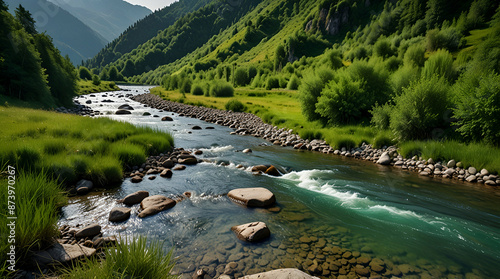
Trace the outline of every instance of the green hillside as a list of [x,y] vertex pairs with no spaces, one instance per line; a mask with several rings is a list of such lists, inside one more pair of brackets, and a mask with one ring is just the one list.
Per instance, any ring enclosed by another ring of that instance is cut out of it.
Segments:
[[165,90],[213,97],[231,95],[228,87],[238,87],[253,90],[298,90],[295,99],[300,104],[302,117],[318,130],[347,125],[371,126],[383,131],[390,131],[391,136],[384,140],[388,143],[402,143],[413,140],[455,140],[461,142],[481,142],[496,146],[500,145],[500,130],[493,114],[500,112],[500,94],[498,90],[500,66],[500,10],[497,1],[473,0],[456,2],[449,0],[418,0],[388,1],[342,0],[303,1],[295,0],[246,0],[234,6],[224,1],[213,1],[201,9],[187,14],[143,44],[103,67],[96,68],[104,79],[108,72],[119,73],[132,82],[162,85]]

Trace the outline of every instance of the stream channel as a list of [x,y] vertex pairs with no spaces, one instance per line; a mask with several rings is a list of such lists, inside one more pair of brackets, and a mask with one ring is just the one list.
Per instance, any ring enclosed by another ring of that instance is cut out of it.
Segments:
[[[232,129],[150,108],[119,95],[146,93],[151,87],[135,86],[122,86],[130,91],[118,91],[84,96],[78,99],[82,104],[91,99],[90,107],[103,113],[105,117],[166,131],[173,135],[176,147],[204,151],[198,158],[210,161],[187,167],[185,171],[175,171],[171,180],[159,177],[136,184],[127,179],[117,188],[72,198],[64,208],[59,223],[73,225],[95,222],[100,223],[104,235],[143,235],[164,241],[166,252],[172,248],[177,260],[175,271],[188,279],[198,269],[204,267],[213,278],[225,272],[235,277],[286,267],[299,267],[306,270],[312,266],[316,276],[334,277],[341,275],[355,276],[357,267],[369,266],[372,276],[379,274],[383,277],[432,278],[498,278],[500,265],[500,191],[476,185],[460,183],[449,180],[422,178],[416,174],[359,160],[338,156],[274,146],[262,139],[249,136],[230,135]],[[131,219],[120,223],[108,222],[109,211],[115,206],[121,206],[117,200],[140,189],[173,198],[189,190],[193,196],[179,203],[173,208],[143,219],[137,217],[139,206],[133,206]],[[275,193],[278,208],[271,210],[246,208],[230,201],[225,195],[233,188],[264,187]],[[256,221],[266,222],[271,232],[270,240],[257,244],[249,244],[239,241],[231,230],[232,226]],[[281,177],[255,175],[247,170],[235,168],[239,164],[249,167],[262,164],[274,165],[289,171]],[[131,115],[115,115],[118,106],[126,103],[134,107]],[[171,122],[162,122],[160,118],[167,115],[175,119]],[[226,268],[229,262],[237,262],[234,269]],[[192,125],[199,125],[203,130],[191,130]],[[246,148],[252,149],[253,153],[241,153]],[[143,112],[150,112],[152,116],[143,116]],[[378,274],[372,270],[382,267]],[[380,265],[375,268],[370,260]]]

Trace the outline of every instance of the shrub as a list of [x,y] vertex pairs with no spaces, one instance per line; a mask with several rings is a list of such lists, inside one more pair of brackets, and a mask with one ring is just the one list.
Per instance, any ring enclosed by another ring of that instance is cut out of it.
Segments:
[[403,94],[394,98],[395,105],[390,116],[390,126],[394,133],[400,140],[423,139],[430,138],[434,129],[443,127],[443,116],[449,107],[447,94],[448,86],[443,80],[435,77],[429,79],[422,79],[418,82],[414,82],[407,88],[403,90]]
[[[92,84],[96,86],[99,86],[101,84],[101,80],[100,80],[99,76],[95,75],[92,78]],[[110,85],[111,87],[111,82]]]
[[407,66],[417,67],[421,67],[423,66],[425,62],[425,58],[424,56],[425,52],[425,48],[423,45],[419,44],[415,44],[410,46],[409,46],[404,55],[404,64]]
[[388,129],[390,124],[390,115],[392,108],[392,106],[388,104],[384,104],[386,105],[379,106],[375,106],[370,112],[372,115],[371,124],[375,127],[379,129]]
[[496,146],[500,146],[500,76],[496,74],[481,75],[476,73],[470,73],[459,80],[454,86],[455,100],[456,107],[453,111],[454,115],[458,120],[459,128],[457,129],[465,138],[475,141],[485,141]]
[[357,121],[361,118],[363,109],[366,109],[366,105],[364,95],[362,80],[353,80],[351,76],[344,72],[338,77],[338,81],[332,81],[323,89],[316,105],[316,112],[330,124],[347,124]]
[[385,58],[387,58],[394,55],[394,51],[392,48],[391,44],[387,38],[383,37],[382,37],[377,40],[373,47],[373,55]]
[[460,46],[462,40],[462,36],[458,30],[454,27],[449,27],[441,30],[437,29],[429,30],[427,33],[426,38],[427,50],[431,51],[435,51],[443,48],[448,50],[453,51],[457,50]]
[[244,86],[248,84],[248,74],[246,69],[242,68],[238,68],[235,72],[234,77],[235,84],[238,86]]
[[188,78],[184,78],[186,79],[183,79],[179,89],[180,89],[180,93],[187,93],[191,92],[192,82],[192,80]]
[[204,95],[204,91],[202,86],[199,84],[194,84],[191,88],[191,94],[194,95],[200,95],[198,96]]
[[89,70],[85,67],[84,66],[80,66],[79,71],[78,69],[80,79],[87,80],[92,80],[92,75]]
[[439,50],[432,55],[431,55],[427,61],[426,61],[422,70],[422,78],[430,79],[434,76],[441,77],[445,79],[445,80],[449,82],[453,81],[456,77],[456,72],[453,65],[453,58],[451,54],[446,50]]
[[273,76],[269,76],[267,79],[266,83],[266,87],[264,87],[268,90],[270,90],[274,88],[279,88],[280,86],[280,84],[279,79]]
[[242,112],[246,110],[246,108],[244,104],[239,101],[235,99],[231,99],[233,100],[228,101],[225,106],[226,110],[229,110],[235,112]]
[[390,76],[389,82],[393,92],[397,95],[399,95],[402,93],[403,89],[410,85],[411,81],[417,81],[420,76],[420,71],[418,68],[411,66],[407,66],[405,65],[399,69]]
[[299,99],[301,106],[302,113],[308,121],[318,120],[322,116],[316,112],[316,104],[323,88],[324,84],[321,79],[313,75],[311,75],[304,78],[299,88]]
[[230,97],[234,96],[234,90],[232,85],[227,82],[218,80],[220,81],[215,81],[211,84],[209,92],[210,92],[210,96],[215,97]]
[[294,73],[288,82],[287,87],[287,89],[292,90],[297,90],[299,88],[300,82],[299,78],[298,78]]
[[378,136],[374,138],[373,143],[373,148],[381,148],[385,146],[392,146],[394,143],[394,141],[390,138],[384,135],[376,135]]

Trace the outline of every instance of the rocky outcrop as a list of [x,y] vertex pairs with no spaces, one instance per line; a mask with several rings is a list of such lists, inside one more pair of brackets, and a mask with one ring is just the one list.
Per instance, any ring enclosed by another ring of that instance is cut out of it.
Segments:
[[234,189],[228,193],[228,197],[232,200],[238,203],[243,204],[249,207],[268,207],[274,204],[276,200],[274,194],[266,188],[259,187],[257,188],[248,188]]
[[270,237],[270,230],[264,222],[252,222],[254,223],[242,224],[244,225],[233,226],[231,229],[236,235],[240,240],[250,242],[258,242],[266,239]]
[[170,209],[176,205],[176,201],[161,195],[155,195],[145,198],[141,203],[141,211],[138,216],[141,218],[156,214],[164,210]]

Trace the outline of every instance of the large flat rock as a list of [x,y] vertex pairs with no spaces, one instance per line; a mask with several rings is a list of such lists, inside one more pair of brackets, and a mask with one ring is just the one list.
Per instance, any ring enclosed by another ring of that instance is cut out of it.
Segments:
[[315,277],[307,274],[297,269],[291,268],[287,268],[283,269],[279,269],[261,273],[251,275],[247,275],[243,277],[239,277],[239,279],[320,279],[317,277]]
[[137,191],[137,192],[127,195],[125,198],[119,201],[127,205],[132,205],[137,204],[142,202],[142,200],[149,196],[149,192],[145,191]]
[[257,188],[248,188],[234,189],[228,193],[228,197],[234,201],[241,203],[249,207],[268,207],[274,204],[276,200],[274,194],[266,188],[259,187]]
[[38,252],[32,258],[38,263],[43,265],[54,264],[64,264],[81,258],[93,256],[97,249],[90,248],[76,244],[77,245],[65,244],[60,244],[55,244],[47,250]]

